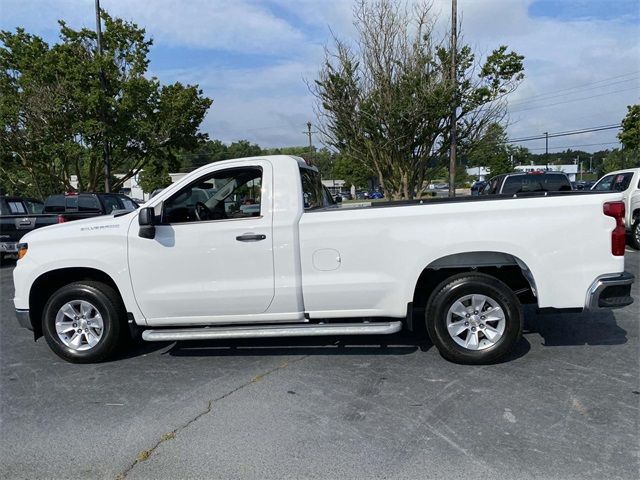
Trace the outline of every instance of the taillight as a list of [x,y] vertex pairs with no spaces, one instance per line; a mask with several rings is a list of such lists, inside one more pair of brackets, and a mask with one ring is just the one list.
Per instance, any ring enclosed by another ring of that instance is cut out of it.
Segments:
[[621,201],[617,201],[613,202],[606,202],[603,206],[603,213],[607,216],[613,217],[616,221],[616,225],[611,234],[611,251],[614,256],[624,256],[625,251],[626,237],[624,217],[625,215],[625,204]]
[[61,215],[58,215],[57,219],[58,223],[65,223],[66,221],[66,220],[65,216],[60,214]]

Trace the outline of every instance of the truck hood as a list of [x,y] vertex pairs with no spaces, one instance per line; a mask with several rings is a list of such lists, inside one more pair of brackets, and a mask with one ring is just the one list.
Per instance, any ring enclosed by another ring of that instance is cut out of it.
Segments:
[[118,216],[106,215],[52,225],[34,230],[22,237],[21,242],[45,242],[62,238],[76,238],[80,236],[85,236],[90,237],[107,233],[113,234],[120,231],[126,235],[126,228],[134,215],[138,215],[136,210],[125,215]]

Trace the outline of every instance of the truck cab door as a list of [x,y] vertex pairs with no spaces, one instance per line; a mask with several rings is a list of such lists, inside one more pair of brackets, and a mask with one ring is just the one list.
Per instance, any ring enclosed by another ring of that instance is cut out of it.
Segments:
[[261,314],[267,310],[274,296],[274,276],[272,234],[272,168],[269,162],[262,160],[239,162],[237,167],[227,165],[223,168],[212,166],[208,171],[168,196],[159,195],[159,200],[155,203],[156,223],[154,238],[140,238],[137,220],[133,221],[128,232],[130,274],[136,300],[149,325],[230,323],[248,320],[247,316]]

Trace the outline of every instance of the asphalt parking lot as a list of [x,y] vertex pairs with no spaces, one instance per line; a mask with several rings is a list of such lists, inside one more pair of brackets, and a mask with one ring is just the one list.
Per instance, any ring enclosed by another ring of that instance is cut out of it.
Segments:
[[[635,304],[621,310],[584,314],[540,315],[528,310],[525,336],[507,362],[481,367],[454,365],[443,360],[429,342],[405,334],[387,337],[262,341],[225,341],[202,343],[144,344],[111,362],[94,365],[72,365],[59,360],[41,339],[34,343],[30,333],[19,328],[13,315],[11,265],[0,268],[0,403],[0,477],[5,478],[130,478],[240,478],[263,479],[306,478],[455,479],[490,478],[618,479],[638,478],[640,382],[638,327],[640,320],[640,294],[637,282],[634,286]],[[639,276],[640,252],[627,251],[627,269]]]

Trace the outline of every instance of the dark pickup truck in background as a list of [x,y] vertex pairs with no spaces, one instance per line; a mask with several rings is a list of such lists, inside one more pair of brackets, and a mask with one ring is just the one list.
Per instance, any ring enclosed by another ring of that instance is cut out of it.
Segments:
[[70,193],[49,196],[44,203],[35,199],[16,197],[0,196],[0,259],[17,253],[17,246],[21,237],[34,229],[59,223],[103,215],[108,215],[118,211],[131,211],[137,209],[139,205],[125,195],[112,193]]

